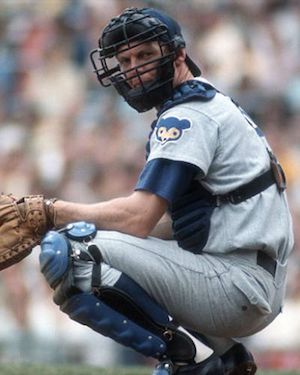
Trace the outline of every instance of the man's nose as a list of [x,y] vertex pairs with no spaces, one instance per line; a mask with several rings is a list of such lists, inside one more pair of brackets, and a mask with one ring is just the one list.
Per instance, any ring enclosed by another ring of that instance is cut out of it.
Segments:
[[137,60],[135,57],[131,57],[130,60],[129,66],[128,69],[129,67],[128,71],[129,70],[128,74],[131,76],[136,74]]
[[130,66],[129,64],[130,73],[136,74],[138,68],[139,73],[140,72],[141,72],[145,69],[143,68],[145,67],[141,66],[141,62],[135,57],[134,56],[130,58]]
[[126,74],[127,78],[131,81],[129,81],[131,86],[134,87],[138,86],[141,84],[141,80],[140,73],[141,75],[143,71],[143,67],[139,67],[139,63],[137,59],[134,57],[133,56],[130,60],[130,65],[129,70]]

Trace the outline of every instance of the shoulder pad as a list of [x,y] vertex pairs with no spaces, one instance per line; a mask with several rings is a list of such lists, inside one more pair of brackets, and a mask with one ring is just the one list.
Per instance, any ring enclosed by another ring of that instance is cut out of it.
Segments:
[[176,105],[191,101],[196,101],[194,100],[203,101],[208,101],[214,98],[217,92],[217,91],[213,86],[208,83],[195,80],[189,80],[176,88],[171,99],[169,99],[164,103],[162,107],[158,113],[158,117],[164,112],[170,108]]

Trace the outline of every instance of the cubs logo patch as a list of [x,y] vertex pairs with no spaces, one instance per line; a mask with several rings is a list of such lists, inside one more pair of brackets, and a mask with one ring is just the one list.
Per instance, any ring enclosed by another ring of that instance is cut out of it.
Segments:
[[191,125],[190,121],[186,119],[181,120],[176,117],[168,117],[160,120],[156,126],[156,139],[162,144],[164,144],[170,141],[177,141],[183,135],[183,131],[188,129],[192,126]]

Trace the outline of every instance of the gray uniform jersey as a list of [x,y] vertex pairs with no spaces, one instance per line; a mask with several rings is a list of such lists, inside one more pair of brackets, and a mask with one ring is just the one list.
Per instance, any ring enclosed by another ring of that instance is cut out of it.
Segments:
[[[178,322],[183,326],[213,338],[220,337],[222,342],[225,338],[250,335],[267,326],[280,312],[284,295],[287,265],[286,258],[292,247],[293,241],[291,221],[285,193],[280,194],[275,185],[237,205],[227,203],[213,209],[208,239],[201,254],[183,250],[175,240],[168,241],[153,237],[139,238],[119,232],[99,230],[93,240],[100,250],[105,264],[101,269],[101,279],[103,284],[114,285],[120,277],[120,272],[126,274],[136,282]],[[204,102],[198,101],[178,105],[163,113],[156,125],[150,139],[150,152],[147,165],[163,159],[167,159],[186,162],[198,167],[197,179],[211,192],[215,194],[226,193],[254,179],[270,168],[270,159],[263,140],[247,121],[244,115],[228,97],[218,93],[212,100]],[[74,276],[77,287],[84,291],[89,291],[91,283],[91,271],[87,265],[75,264]],[[278,262],[274,273],[258,263],[258,252],[253,250],[264,250],[274,257],[278,254]],[[76,250],[87,248],[88,244],[74,241],[73,246]]]
[[[228,96],[218,93],[213,100],[207,102],[195,101],[178,105],[164,112],[158,122],[158,128],[153,132],[150,142],[151,150],[148,161],[159,158],[183,161],[199,167],[201,171],[197,177],[205,188],[213,194],[223,194],[231,191],[249,182],[270,168],[270,158],[266,149],[265,138],[260,137],[241,111]],[[225,253],[241,249],[263,250],[274,258],[285,259],[292,248],[293,239],[291,219],[285,193],[279,194],[274,184],[261,193],[239,204],[224,204],[214,210],[211,219],[211,225],[208,240],[202,251],[210,253]],[[168,123],[176,125],[168,129],[163,125]],[[167,120],[172,117],[172,121]]]

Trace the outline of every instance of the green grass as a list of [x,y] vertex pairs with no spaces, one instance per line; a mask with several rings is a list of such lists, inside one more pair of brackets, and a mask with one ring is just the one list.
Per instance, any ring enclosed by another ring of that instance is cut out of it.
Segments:
[[86,366],[64,365],[55,366],[51,365],[37,365],[21,364],[16,364],[0,365],[0,374],[3,375],[151,375],[151,368],[128,367],[124,368],[112,368],[108,369],[93,367]]
[[[147,367],[129,367],[117,368],[103,369],[95,367],[83,366],[77,366],[63,365],[55,366],[51,365],[29,364],[21,364],[12,364],[0,365],[0,374],[3,375],[151,375],[151,368]],[[258,371],[256,375],[300,375],[300,372],[292,371],[282,372],[284,371]]]

